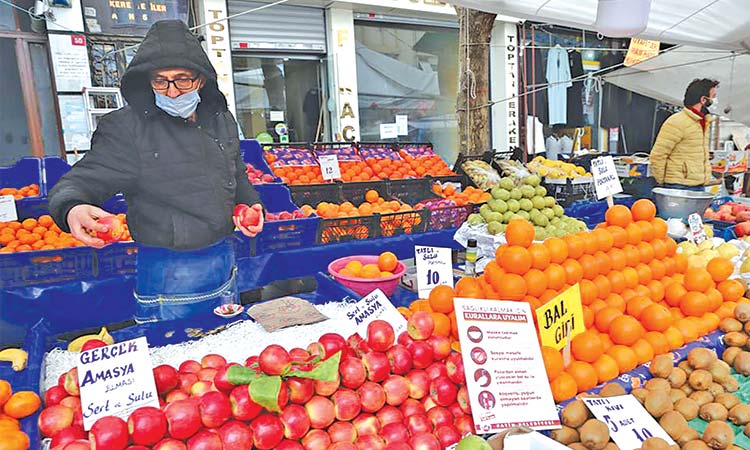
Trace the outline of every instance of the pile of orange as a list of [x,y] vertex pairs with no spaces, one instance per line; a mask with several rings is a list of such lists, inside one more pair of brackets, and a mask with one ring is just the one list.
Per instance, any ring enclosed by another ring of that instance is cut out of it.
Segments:
[[0,196],[12,195],[16,201],[27,197],[35,197],[39,196],[39,186],[36,184],[31,184],[20,188],[14,188],[10,187],[0,188]]
[[320,167],[316,165],[314,166],[270,166],[275,176],[279,177],[284,183],[293,185],[308,184],[319,184],[324,183]]
[[408,307],[398,307],[397,310],[408,320],[413,313],[421,311],[429,312],[435,324],[434,334],[451,338],[451,348],[455,351],[460,352],[459,335],[453,303],[453,297],[482,298],[482,292],[476,278],[466,277],[457,282],[455,288],[443,285],[435,287],[430,293],[428,299],[420,299],[413,302]]
[[[29,218],[22,221],[0,222],[0,254],[31,251],[59,249],[84,246],[84,244],[73,237],[70,233],[64,232],[58,227],[49,215],[42,215],[37,219]],[[125,214],[119,214],[118,218],[123,222],[125,229],[120,241],[132,241],[126,222]]]
[[341,180],[345,182],[354,182],[375,181],[379,180],[372,168],[371,168],[363,161],[340,161],[339,164],[341,175]]
[[30,444],[29,437],[21,429],[18,420],[30,416],[38,410],[41,404],[41,399],[37,394],[31,391],[20,391],[13,393],[10,384],[5,380],[0,380],[0,437],[0,447],[4,450],[25,450],[29,448]]
[[484,203],[492,199],[491,194],[473,186],[469,186],[465,188],[460,192],[456,190],[453,184],[448,183],[445,187],[440,183],[435,183],[432,188],[433,192],[442,197],[453,201],[460,206],[468,204],[479,204]]
[[380,179],[395,179],[416,178],[421,176],[417,171],[413,169],[411,165],[396,155],[395,159],[389,158],[368,158],[365,160],[376,176]]
[[352,203],[347,201],[340,204],[325,202],[319,203],[315,209],[309,205],[302,205],[301,210],[307,217],[314,213],[323,218],[339,218],[369,216],[376,213],[383,214],[412,211],[414,209],[409,205],[396,200],[385,201],[376,190],[369,190],[366,194],[364,202],[357,206]]
[[401,149],[400,153],[401,157],[405,160],[419,177],[426,176],[449,176],[456,175],[439,155],[435,154],[430,156],[416,157],[412,156],[407,152]]
[[395,254],[391,252],[384,252],[379,255],[377,264],[362,264],[359,260],[354,260],[347,263],[343,269],[338,272],[341,275],[355,278],[372,279],[391,277],[398,265],[398,260]]

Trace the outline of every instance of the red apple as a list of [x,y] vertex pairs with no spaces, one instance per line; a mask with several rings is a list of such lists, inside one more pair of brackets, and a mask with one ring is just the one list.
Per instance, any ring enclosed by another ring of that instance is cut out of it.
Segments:
[[453,351],[446,359],[445,363],[448,377],[457,385],[465,384],[465,380],[464,367],[462,357],[459,353]]
[[349,442],[334,442],[326,449],[329,450],[357,450],[358,447],[353,443]]
[[407,442],[409,439],[409,431],[406,425],[402,423],[391,423],[383,426],[380,432],[380,436],[385,440],[386,444],[392,444],[398,442]]
[[58,404],[43,409],[38,418],[38,426],[41,433],[45,436],[52,437],[57,433],[73,424],[74,416],[74,410],[64,405]]
[[289,391],[289,401],[296,404],[305,404],[314,394],[314,384],[313,380],[304,378],[291,377],[285,380]]
[[251,422],[250,426],[253,433],[254,442],[254,446],[261,450],[271,450],[283,440],[284,432],[284,427],[281,421],[276,415],[268,414],[262,414]]
[[386,356],[388,357],[392,373],[400,375],[404,375],[412,369],[413,362],[411,354],[405,346],[397,344],[386,350]]
[[440,443],[437,438],[430,433],[420,433],[413,435],[409,442],[414,450],[441,450],[444,448],[440,446]]
[[217,390],[212,381],[201,380],[196,382],[191,386],[190,391],[190,395],[194,397],[199,397],[203,395],[208,392],[217,391]]
[[308,346],[306,351],[311,355],[311,358],[318,358],[322,359],[325,355],[325,350],[323,346],[320,342],[311,342]]
[[406,377],[410,384],[410,397],[418,400],[428,395],[431,381],[427,373],[423,370],[418,370],[416,369],[409,372]]
[[223,445],[220,436],[216,433],[205,429],[199,431],[188,440],[187,445],[187,450],[223,450]]
[[161,440],[167,433],[167,422],[166,417],[163,411],[157,408],[151,407],[143,407],[135,410],[130,416],[127,421],[128,429],[132,442],[138,445],[150,446],[155,444]]
[[196,373],[183,373],[185,374],[180,374],[179,379],[179,385],[180,389],[187,393],[190,393],[191,389],[194,384],[198,382],[198,377]]
[[407,378],[399,375],[391,375],[382,383],[386,396],[386,404],[393,406],[400,406],[410,395],[410,383]]
[[253,433],[249,426],[244,423],[234,420],[230,420],[223,425],[218,431],[220,437],[225,450],[238,449],[251,449],[253,445]]
[[81,412],[82,410],[81,406],[80,397],[68,396],[61,400],[59,404],[67,407],[71,409],[75,412]]
[[413,415],[425,414],[426,411],[423,405],[417,399],[410,398],[403,403],[400,408],[400,411],[403,415],[405,419]]
[[338,390],[340,386],[340,376],[336,373],[336,380],[332,382],[317,380],[314,381],[314,386],[315,394],[326,397],[330,396]]
[[186,445],[182,441],[175,439],[171,438],[167,438],[157,443],[153,448],[153,450],[187,450]]
[[356,441],[357,435],[356,430],[354,426],[351,422],[346,422],[338,421],[329,426],[327,431],[333,443],[340,442],[345,442],[352,443]]
[[408,349],[412,355],[413,368],[418,369],[424,369],[434,362],[434,354],[431,345],[424,341],[415,341]]
[[112,416],[106,416],[97,420],[89,431],[89,439],[92,449],[99,448],[103,450],[124,450],[129,442],[128,427],[125,421],[118,417]]
[[311,427],[317,429],[323,429],[328,427],[336,419],[334,404],[332,401],[325,397],[316,395],[306,403],[305,408],[310,419]]
[[70,442],[63,447],[63,450],[92,450],[92,443],[85,439],[81,439]]
[[432,423],[435,430],[443,426],[452,426],[454,419],[453,415],[448,409],[443,407],[437,406],[427,411],[427,416]]
[[454,383],[446,376],[439,376],[439,377],[431,381],[430,388],[430,396],[435,403],[440,406],[449,406],[457,400],[458,389]]
[[364,364],[361,359],[353,357],[346,357],[340,362],[339,369],[341,380],[341,384],[346,387],[352,389],[356,389],[362,385],[367,379],[367,373]]
[[434,408],[439,406],[432,400],[429,396],[422,399],[422,403],[425,409],[425,411],[429,411]]
[[349,389],[340,389],[331,396],[334,406],[335,418],[340,421],[350,421],[356,417],[360,413],[361,409],[360,399],[356,392]]
[[200,410],[198,404],[190,399],[176,401],[167,405],[164,411],[168,422],[168,429],[170,437],[181,440],[187,439],[198,431],[201,426]]
[[367,381],[357,391],[361,401],[362,411],[369,413],[374,413],[381,409],[385,405],[386,399],[385,391],[381,385],[373,382]]
[[181,363],[178,369],[180,374],[197,373],[202,367],[200,363],[194,360],[186,360]]
[[171,403],[175,401],[190,398],[188,394],[184,391],[180,390],[172,390],[166,395],[165,400],[167,404]]
[[374,320],[368,324],[367,331],[367,340],[368,344],[373,351],[384,352],[388,350],[393,344],[395,340],[395,333],[391,324],[383,320]]
[[362,357],[362,361],[365,367],[367,374],[367,380],[378,383],[384,381],[388,376],[390,372],[390,363],[385,353],[374,351],[367,353]]
[[227,365],[227,361],[223,356],[216,354],[209,354],[204,356],[201,360],[201,364],[203,368],[210,368],[219,369]]
[[437,428],[434,434],[440,443],[441,448],[446,448],[452,445],[457,443],[461,440],[462,436],[454,426],[451,425],[442,426]]
[[218,371],[218,369],[212,368],[202,368],[202,369],[198,371],[197,375],[199,380],[202,381],[208,381],[213,382],[214,378],[216,375]]
[[45,393],[45,405],[47,407],[59,404],[61,400],[68,396],[67,392],[62,386],[56,385],[49,388]]
[[218,390],[226,394],[230,393],[236,386],[228,381],[228,372],[231,367],[236,366],[241,366],[237,363],[231,363],[219,369],[218,370],[213,379],[213,383]]
[[405,423],[409,431],[412,436],[421,433],[433,433],[433,428],[432,423],[426,414],[416,414],[410,416],[406,418]]
[[403,346],[407,348],[416,341],[410,337],[408,333],[409,332],[403,332],[398,336],[397,341],[398,344]]
[[180,377],[178,371],[171,366],[166,364],[164,365],[159,365],[153,369],[153,373],[158,394],[162,395],[166,394],[176,388],[180,383]]
[[364,436],[371,435],[377,435],[380,430],[380,424],[378,420],[374,415],[366,413],[362,413],[355,418],[352,422],[357,432],[357,434],[360,439]]
[[430,313],[425,311],[418,311],[410,316],[407,322],[407,331],[410,337],[416,341],[422,341],[428,339],[432,334],[434,330],[434,321]]
[[462,436],[471,433],[475,433],[474,425],[472,417],[468,415],[465,415],[459,418],[454,421],[454,425],[459,432]]
[[284,438],[292,440],[300,440],[309,430],[311,425],[311,421],[304,407],[296,404],[292,404],[286,406],[279,415],[279,416],[284,428]]
[[87,341],[86,341],[81,348],[81,352],[87,351],[93,349],[107,346],[107,343],[101,340],[97,339],[91,339]]
[[[318,341],[322,345],[324,350],[323,355],[323,359],[327,359],[333,356],[340,351],[344,351],[347,345],[347,341],[340,335],[335,333],[326,333],[319,338]],[[342,353],[342,357],[344,356]]]
[[413,450],[411,446],[408,442],[399,442],[387,445],[384,450]]
[[305,448],[299,442],[288,440],[283,440],[276,448],[276,450],[305,450]]
[[471,415],[471,407],[469,395],[468,390],[466,384],[458,390],[457,397],[457,402],[459,406],[464,414]]
[[371,350],[367,341],[363,339],[357,332],[347,339],[347,344],[352,353],[357,357],[360,357]]
[[309,431],[304,437],[301,442],[305,450],[326,450],[332,443],[330,437],[327,432],[318,429],[314,429]]
[[307,350],[300,348],[293,348],[289,353],[291,358],[293,362],[302,363],[308,362],[311,358],[310,354]]
[[150,450],[150,448],[145,446],[137,445],[133,445],[126,447],[126,449],[124,450]]
[[232,417],[232,405],[228,397],[221,392],[213,391],[205,394],[200,397],[199,407],[203,426],[207,428],[217,428],[221,426]]
[[448,409],[454,417],[454,418],[458,418],[463,417],[464,413],[460,407],[460,405],[456,402],[448,407]]
[[229,397],[231,405],[233,418],[240,421],[249,421],[257,417],[261,412],[263,408],[252,400],[249,391],[249,386],[241,385],[234,388],[231,392]]
[[67,372],[64,383],[64,388],[69,395],[74,396],[80,396],[77,368],[72,368]]
[[385,450],[385,443],[381,437],[376,435],[368,435],[362,436],[360,435],[357,440],[356,444],[358,450]]
[[404,421],[404,417],[400,410],[394,406],[386,405],[377,412],[376,415],[381,425],[384,426],[390,423],[400,423]]
[[123,223],[116,215],[108,215],[97,219],[97,222],[107,227],[106,231],[96,231],[96,237],[107,243],[117,242],[121,237],[125,230]]
[[260,368],[266,375],[280,375],[285,373],[291,368],[291,358],[288,352],[282,347],[276,344],[272,344],[265,348],[261,353],[258,360]]
[[427,341],[432,347],[434,358],[437,361],[441,361],[447,357],[451,354],[451,343],[448,337],[436,335],[432,335]]
[[[247,358],[245,362],[245,367],[250,367],[254,365],[257,366],[258,362],[258,357],[259,356],[255,355]],[[257,368],[257,372],[258,371],[261,369]]]
[[71,442],[78,440],[86,440],[88,435],[83,429],[71,426],[69,426],[60,430],[53,435],[50,445],[50,448],[53,449],[59,446],[63,446]]
[[435,362],[428,366],[425,370],[431,381],[438,377],[443,376],[447,377],[447,369],[444,363],[440,362]]

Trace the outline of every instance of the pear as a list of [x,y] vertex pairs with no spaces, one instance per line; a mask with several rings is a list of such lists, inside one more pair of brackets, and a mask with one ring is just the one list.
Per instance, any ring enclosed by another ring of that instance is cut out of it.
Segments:
[[740,255],[739,249],[732,244],[726,243],[720,245],[717,249],[719,255],[725,258],[730,259]]
[[698,247],[698,251],[703,250],[710,250],[714,248],[714,244],[712,240],[708,239],[699,244]]
[[750,258],[748,259],[744,259],[740,267],[740,273],[744,274],[746,273],[750,273]]
[[698,252],[698,247],[692,242],[688,241],[684,241],[678,244],[678,250],[687,257],[694,255]]
[[474,435],[469,435],[461,440],[455,450],[491,450],[490,445],[485,440],[478,436]]

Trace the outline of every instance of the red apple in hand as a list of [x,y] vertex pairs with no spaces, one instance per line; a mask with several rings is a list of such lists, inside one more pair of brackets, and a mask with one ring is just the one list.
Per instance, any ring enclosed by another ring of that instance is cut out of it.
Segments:
[[250,206],[243,204],[239,204],[234,209],[233,214],[237,219],[240,225],[252,232],[259,232],[262,230],[263,220],[263,211],[261,205],[257,204]]
[[118,241],[124,232],[124,226],[120,219],[115,215],[98,218],[97,223],[107,226],[107,231],[96,231],[96,237],[107,243],[112,243]]

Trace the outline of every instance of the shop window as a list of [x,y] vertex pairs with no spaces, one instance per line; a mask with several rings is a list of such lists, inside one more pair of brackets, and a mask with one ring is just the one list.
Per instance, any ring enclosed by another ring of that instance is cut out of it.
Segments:
[[409,135],[400,137],[402,141],[433,143],[435,149],[449,164],[455,161],[458,151],[456,104],[458,81],[458,29],[360,22],[355,22],[355,33],[357,60],[358,98],[362,141],[380,141],[380,123],[394,123],[396,114],[408,116]]
[[120,39],[114,40],[110,39],[104,40],[101,37],[90,35],[88,40],[92,81],[93,86],[98,87],[119,87],[121,78],[130,62],[137,51],[137,47],[133,46],[140,41],[127,39]]
[[[0,144],[3,150],[1,156],[0,165],[9,165],[19,158],[32,155],[27,115],[23,99],[19,70],[15,63],[0,65],[0,91],[11,96],[0,103],[0,115],[3,119],[0,123]],[[15,62],[17,58],[16,51],[16,44],[14,39],[0,39],[0,61]]]

